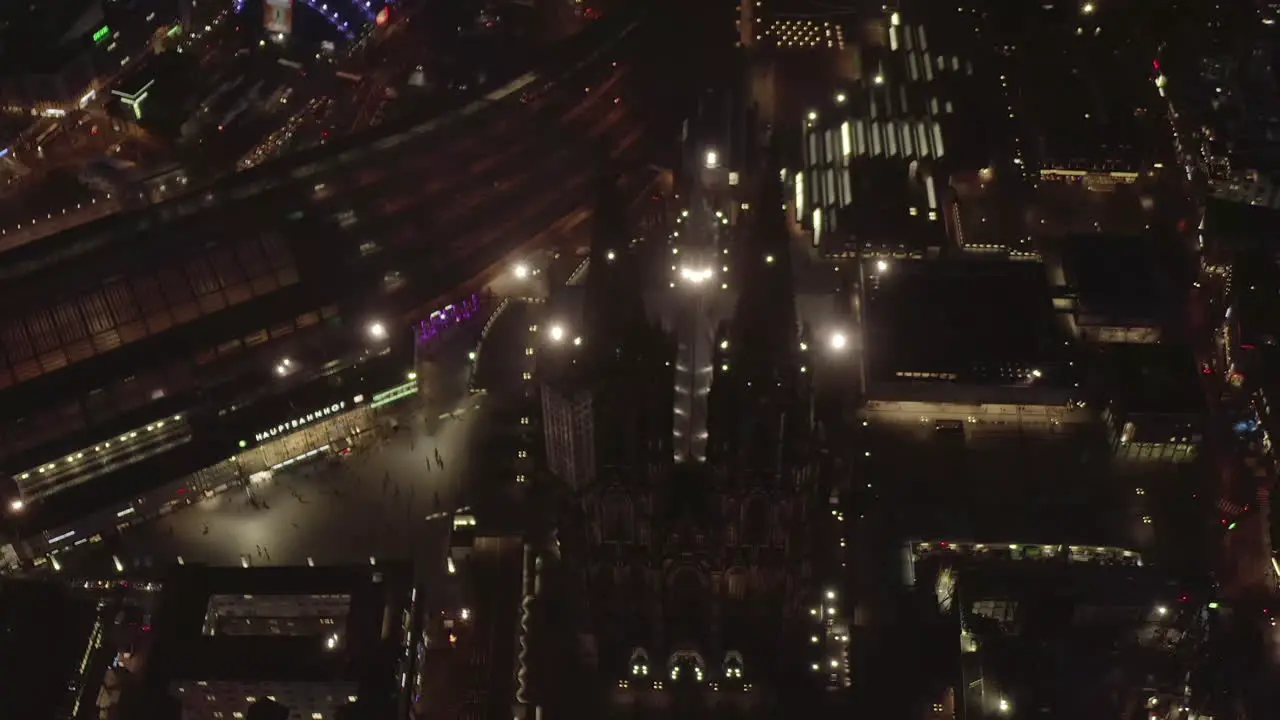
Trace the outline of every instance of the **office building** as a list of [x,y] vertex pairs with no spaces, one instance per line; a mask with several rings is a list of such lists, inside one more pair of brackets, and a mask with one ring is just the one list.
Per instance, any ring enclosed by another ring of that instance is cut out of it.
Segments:
[[1052,415],[1062,421],[1074,416],[1072,398],[1083,399],[1067,321],[1055,313],[1044,267],[1039,263],[975,260],[943,262],[903,260],[864,261],[862,319],[865,342],[865,390],[869,401],[863,412],[901,414],[903,418],[959,412],[962,416],[991,414],[1007,421],[1042,412],[1046,423]]
[[[921,672],[916,678],[924,691],[915,700],[912,717],[1015,715],[1030,707],[1047,714],[1107,714],[1137,703],[1153,714],[1191,704],[1180,655],[1202,638],[1206,619],[1203,602],[1194,602],[1160,571],[1144,568],[1139,554],[1114,548],[991,545],[935,542],[914,544],[910,549],[915,576],[910,586],[923,602],[927,597],[945,620],[945,633],[952,642],[924,653],[936,656],[947,672]],[[1144,683],[1114,683],[1117,672],[1144,677]],[[1056,680],[1043,671],[1052,666]]]
[[170,696],[180,702],[183,718],[245,718],[256,703],[269,702],[284,706],[291,720],[345,718],[388,718],[402,716],[410,700],[406,689],[418,624],[415,591],[408,566],[384,565],[330,568],[213,568],[193,565],[174,567],[164,581],[164,590],[153,623],[154,639],[144,678],[149,691]]
[[1113,450],[1119,459],[1143,462],[1191,462],[1203,440],[1207,419],[1206,399],[1198,378],[1199,370],[1193,353],[1189,348],[1175,344],[1143,345],[1127,344],[1108,347],[1099,361],[1109,374],[1104,383],[1107,394],[1101,417],[1106,427]]
[[988,92],[973,68],[971,41],[961,28],[973,20],[965,14],[936,11],[918,18],[894,11],[866,22],[857,48],[859,76],[835,85],[830,94],[811,106],[804,119],[801,146],[805,164],[792,178],[795,216],[825,255],[846,257],[859,255],[919,257],[940,252],[950,234],[963,244],[975,244],[974,238],[964,239],[953,215],[957,203],[950,176],[988,167],[988,142],[974,112]]

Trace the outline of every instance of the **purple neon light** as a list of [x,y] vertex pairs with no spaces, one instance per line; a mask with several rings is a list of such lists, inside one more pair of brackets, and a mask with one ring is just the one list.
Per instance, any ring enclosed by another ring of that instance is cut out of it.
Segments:
[[[350,30],[348,22],[340,17],[335,10],[331,10],[328,6],[327,1],[323,0],[318,3],[314,0],[302,0],[303,3],[321,15],[327,22],[350,40],[353,40],[355,36],[354,32]],[[340,0],[333,0],[336,3]]]
[[421,321],[418,325],[418,338],[420,342],[428,342],[434,339],[447,329],[459,325],[473,317],[479,309],[480,301],[478,294],[474,294],[468,298],[458,303],[453,304],[432,313],[428,319]]

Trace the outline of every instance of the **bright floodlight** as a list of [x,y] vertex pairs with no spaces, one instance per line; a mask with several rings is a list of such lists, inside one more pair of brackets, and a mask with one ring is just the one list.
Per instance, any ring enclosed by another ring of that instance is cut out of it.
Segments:
[[1162,617],[1168,614],[1168,608],[1164,606],[1158,606],[1156,609],[1157,614]]
[[1004,698],[1000,698],[998,706],[1001,713],[1009,713],[1011,709],[1011,706],[1008,700]]
[[884,76],[881,74],[876,74],[873,79],[873,83],[878,86],[884,84],[885,80]]
[[565,336],[565,329],[560,325],[553,325],[550,330],[550,337],[555,342],[561,342]]
[[716,169],[719,165],[719,161],[718,152],[714,149],[706,151],[704,159],[704,164],[707,169]]
[[513,269],[514,276],[518,279],[524,279],[528,277],[530,273],[530,270],[528,266],[522,263],[523,264],[517,264]]
[[847,101],[847,97],[845,93],[837,93],[835,97],[835,103],[842,105]]
[[385,326],[380,322],[375,321],[369,324],[368,328],[368,332],[371,338],[375,340],[382,340],[386,339],[388,334]]
[[680,269],[680,276],[682,280],[690,284],[699,285],[705,282],[713,277],[713,270],[710,268],[694,269],[685,267]]
[[882,273],[886,272],[889,266],[887,260],[878,260],[876,263],[876,268],[877,272]]
[[1094,13],[1095,7],[1092,2],[1085,2],[1081,8],[1081,12],[1086,15]]
[[20,498],[16,498],[11,501],[9,505],[11,510],[15,512],[19,512],[24,509],[25,505],[24,501]]
[[843,332],[837,331],[831,334],[829,341],[831,349],[838,351],[843,351],[848,346],[848,338]]

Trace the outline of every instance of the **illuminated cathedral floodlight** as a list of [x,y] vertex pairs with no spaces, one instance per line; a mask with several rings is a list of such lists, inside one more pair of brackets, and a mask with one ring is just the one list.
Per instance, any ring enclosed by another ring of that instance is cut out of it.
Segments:
[[696,285],[700,285],[711,279],[715,272],[710,268],[693,269],[685,267],[680,269],[680,276],[681,280],[689,284]]

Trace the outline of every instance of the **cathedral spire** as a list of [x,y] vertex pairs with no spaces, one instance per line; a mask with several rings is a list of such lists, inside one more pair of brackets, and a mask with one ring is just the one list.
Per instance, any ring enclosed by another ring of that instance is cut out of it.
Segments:
[[721,400],[721,449],[739,477],[779,478],[785,474],[792,431],[799,419],[799,340],[788,234],[783,207],[782,184],[776,154],[772,153],[756,181],[756,198],[747,216],[740,220],[746,233],[732,256],[740,277],[735,310],[729,329],[728,360]]
[[737,364],[751,375],[770,377],[784,375],[795,369],[798,337],[789,235],[783,208],[784,198],[777,152],[771,149],[761,174],[757,179],[756,201],[751,205],[746,235],[734,261],[741,267],[741,285],[731,331]]
[[617,177],[611,173],[602,173],[597,184],[597,196],[593,219],[583,312],[584,329],[592,355],[603,361],[603,356],[616,356],[628,339],[644,322],[645,316],[635,258],[631,250],[629,226],[626,207],[619,190]]

